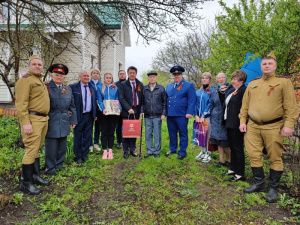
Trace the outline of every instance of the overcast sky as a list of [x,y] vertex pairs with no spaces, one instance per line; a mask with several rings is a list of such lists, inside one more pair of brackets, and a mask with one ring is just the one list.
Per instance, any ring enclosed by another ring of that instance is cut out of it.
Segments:
[[[184,34],[190,31],[179,26],[179,29],[183,31],[181,36],[166,36],[160,43],[154,42],[150,42],[150,45],[145,46],[140,37],[138,43],[136,43],[138,38],[137,32],[131,27],[130,31],[131,39],[131,47],[126,47],[126,55],[125,66],[126,70],[129,66],[135,66],[138,70],[138,77],[141,78],[141,74],[146,71],[152,69],[151,66],[152,60],[155,56],[157,51],[161,48],[165,46],[166,40],[177,39],[183,38]],[[215,15],[221,12],[221,8],[219,7],[218,0],[206,2],[202,5],[202,9],[200,11],[200,15],[205,18],[198,23],[204,24],[206,20],[209,20],[211,24],[214,24],[214,19]],[[232,6],[233,4],[238,2],[238,0],[223,0],[228,6]]]

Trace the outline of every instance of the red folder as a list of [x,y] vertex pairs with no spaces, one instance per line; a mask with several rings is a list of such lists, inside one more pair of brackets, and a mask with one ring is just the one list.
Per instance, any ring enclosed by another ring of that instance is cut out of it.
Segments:
[[122,137],[125,138],[140,138],[141,136],[141,120],[129,120],[123,119],[123,133]]

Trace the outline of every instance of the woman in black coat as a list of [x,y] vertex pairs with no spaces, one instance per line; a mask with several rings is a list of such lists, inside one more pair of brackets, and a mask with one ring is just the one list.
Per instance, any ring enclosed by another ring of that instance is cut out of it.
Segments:
[[241,180],[245,180],[244,176],[245,168],[244,142],[244,133],[240,132],[239,128],[240,122],[238,115],[239,115],[242,104],[243,95],[244,95],[246,88],[244,84],[247,80],[247,76],[245,72],[241,70],[237,70],[231,75],[232,86],[228,88],[225,92],[225,105],[224,118],[226,125],[227,131],[228,141],[231,151],[231,163],[230,168],[226,174],[226,175],[230,175],[234,176],[228,180],[234,182]]

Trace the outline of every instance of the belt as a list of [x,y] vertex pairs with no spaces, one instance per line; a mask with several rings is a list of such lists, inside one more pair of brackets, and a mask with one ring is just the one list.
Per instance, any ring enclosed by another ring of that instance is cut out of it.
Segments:
[[68,110],[49,110],[52,112],[64,113],[68,113]]
[[30,111],[29,109],[28,113],[32,115],[43,116],[44,117],[48,116],[48,114],[44,114],[34,111]]
[[254,120],[251,118],[250,118],[255,124],[259,125],[263,125],[275,123],[280,121],[284,118],[282,117],[280,117],[266,122],[258,122]]

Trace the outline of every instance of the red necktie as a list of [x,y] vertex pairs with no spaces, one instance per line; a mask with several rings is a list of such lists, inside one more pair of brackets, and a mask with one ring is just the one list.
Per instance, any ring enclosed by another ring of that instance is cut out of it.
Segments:
[[133,90],[133,106],[136,107],[137,105],[137,98],[136,93],[135,82],[132,82]]

